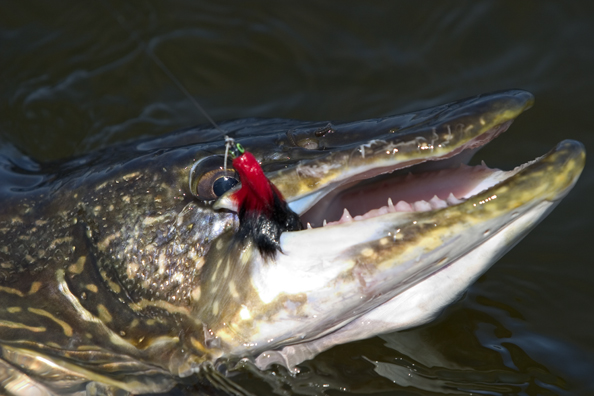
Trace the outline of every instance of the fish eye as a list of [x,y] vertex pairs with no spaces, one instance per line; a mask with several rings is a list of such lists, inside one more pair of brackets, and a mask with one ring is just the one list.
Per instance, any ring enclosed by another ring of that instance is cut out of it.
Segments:
[[236,185],[239,181],[235,178],[226,176],[222,176],[215,180],[213,184],[212,189],[215,195],[219,197]]
[[223,164],[224,162],[224,157],[218,155],[205,158],[195,163],[190,171],[189,182],[189,187],[192,194],[199,199],[206,201],[215,200],[233,187],[239,183],[239,178],[236,172],[229,164],[225,171]]

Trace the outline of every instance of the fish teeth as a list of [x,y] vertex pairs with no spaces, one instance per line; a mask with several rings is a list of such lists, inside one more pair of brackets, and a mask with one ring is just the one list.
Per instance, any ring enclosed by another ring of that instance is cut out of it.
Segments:
[[401,200],[401,201],[398,202],[395,207],[396,211],[403,212],[411,212],[413,211],[411,205],[407,202]]
[[[343,208],[343,213],[340,220],[332,222],[332,224],[336,224],[345,223],[362,220],[369,218],[396,212],[423,212],[446,208],[451,205],[456,205],[464,201],[455,197],[453,193],[450,193],[446,200],[442,199],[435,195],[429,201],[421,200],[411,203],[401,200],[396,204],[395,206],[391,197],[387,199],[387,205],[376,209],[374,209],[363,215],[358,215],[353,217],[347,208]],[[328,222],[324,218],[322,227],[328,226]],[[307,229],[312,229],[311,223],[307,223]]]
[[453,194],[454,193],[450,193],[450,194],[446,200],[449,205],[456,205],[462,202],[462,201],[456,198]]
[[434,196],[429,202],[432,208],[435,209],[440,209],[445,208],[448,206],[446,201],[442,200],[436,195],[434,195]]
[[307,229],[312,229],[312,227],[310,223],[311,222],[307,222]]
[[349,212],[345,207],[343,213],[343,214],[340,220],[340,222],[349,222],[353,220],[353,219]]
[[419,201],[416,201],[413,205],[415,211],[428,211],[432,210],[431,205],[427,202],[423,200]]
[[383,206],[377,210],[377,215],[383,215],[389,213],[389,208],[387,206]]
[[391,198],[388,198],[388,208],[390,212],[394,212],[396,211]]

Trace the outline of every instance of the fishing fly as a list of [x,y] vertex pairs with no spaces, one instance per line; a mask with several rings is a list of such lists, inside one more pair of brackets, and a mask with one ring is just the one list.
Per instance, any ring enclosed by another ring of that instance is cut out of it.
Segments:
[[302,226],[298,215],[290,209],[280,191],[266,176],[260,164],[251,152],[245,150],[241,144],[235,142],[232,138],[225,136],[226,146],[226,152],[233,158],[232,165],[239,176],[241,184],[241,188],[231,193],[230,199],[236,204],[240,224],[239,237],[251,237],[254,241],[263,256],[270,257],[275,255],[280,250],[280,236],[283,232],[301,230]]

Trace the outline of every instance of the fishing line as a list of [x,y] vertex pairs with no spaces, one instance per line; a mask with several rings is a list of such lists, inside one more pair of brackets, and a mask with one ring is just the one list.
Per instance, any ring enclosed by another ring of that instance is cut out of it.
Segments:
[[139,35],[126,23],[126,19],[116,9],[112,7],[108,0],[103,0],[102,2],[122,28],[126,30],[129,34],[137,43],[141,48],[145,54],[149,56],[155,63],[202,114],[214,127],[217,130],[222,134],[228,133],[221,128],[217,124],[200,104],[181,83],[164,63],[160,59],[157,55],[153,53],[151,48],[149,48]]
[[224,136],[225,140],[225,146],[224,163],[224,167],[225,177],[227,177],[228,176],[227,171],[227,161],[229,150],[230,147],[235,143],[233,138],[230,138],[230,137],[226,135]]
[[235,143],[234,139],[230,138],[224,130],[218,126],[218,125],[207,112],[170,70],[135,31],[128,25],[126,20],[121,13],[111,6],[108,0],[103,0],[103,4],[109,11],[121,27],[126,30],[129,34],[137,43],[143,51],[168,77],[201,113],[214,127],[218,131],[224,135],[225,141],[224,169],[225,173],[225,177],[228,177],[227,170],[227,160],[230,147],[233,147]]

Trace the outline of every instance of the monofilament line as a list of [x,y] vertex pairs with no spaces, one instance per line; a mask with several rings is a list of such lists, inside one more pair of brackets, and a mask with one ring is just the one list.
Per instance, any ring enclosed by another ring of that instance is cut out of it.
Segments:
[[235,142],[234,139],[226,135],[224,136],[225,140],[225,146],[224,163],[224,167],[225,177],[227,177],[227,160],[228,156],[229,148]]
[[145,54],[147,54],[178,88],[193,104],[201,113],[220,133],[225,134],[226,132],[218,126],[218,124],[214,121],[200,104],[188,91],[175,76],[166,65],[162,62],[158,56],[154,54],[151,50],[134,30],[127,25],[125,18],[110,5],[108,0],[104,0],[103,3],[122,28],[124,28],[137,43],[141,48]]

